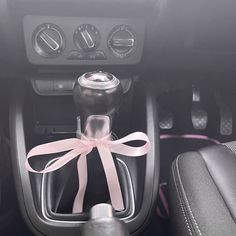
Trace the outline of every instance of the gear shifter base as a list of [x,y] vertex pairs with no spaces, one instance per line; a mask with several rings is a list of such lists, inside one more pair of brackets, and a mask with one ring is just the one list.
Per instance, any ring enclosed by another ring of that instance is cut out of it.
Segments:
[[[48,199],[47,209],[51,209],[50,212],[54,215],[53,219],[58,213],[63,214],[69,214],[72,212],[71,208],[75,194],[79,184],[77,175],[76,162],[75,161],[55,173],[47,174],[46,182],[42,181],[47,185],[45,192],[46,196],[42,196],[42,199]],[[103,202],[110,202],[110,200],[106,178],[100,158],[97,150],[93,150],[87,157],[88,166],[88,183],[85,198],[84,214],[94,205]],[[90,115],[87,119],[85,126],[84,136],[89,139],[101,139],[104,137],[111,136],[110,123],[110,119],[108,116],[100,115]],[[129,172],[122,162],[117,160],[116,156],[114,154],[113,159],[115,164],[119,179],[125,204],[125,210],[120,212],[123,214],[128,212],[133,206],[134,199],[132,199],[133,195]],[[83,219],[83,214],[80,214]]]
[[[84,208],[84,213],[76,214],[71,214],[73,202],[78,188],[79,183],[77,177],[76,162],[72,162],[63,168],[55,172],[43,175],[42,188],[43,189],[41,199],[45,201],[42,205],[44,213],[52,218],[59,220],[71,220],[82,221],[87,219],[88,210],[93,206],[102,202],[106,203],[110,203],[108,190],[106,181],[100,161],[99,157],[95,153],[88,157],[88,173],[89,177],[88,182],[88,187],[85,195]],[[134,206],[135,206],[134,192],[131,179],[131,175],[127,166],[118,156],[114,157],[121,187],[125,205],[125,209],[123,211],[115,213],[117,217],[122,218],[127,215],[131,214],[135,210]],[[96,171],[94,171],[94,167],[96,167]],[[95,183],[99,180],[98,184]]]
[[114,216],[112,207],[108,204],[99,204],[93,207],[92,207],[90,212],[91,214],[91,219],[83,226],[82,231],[82,236],[102,236],[106,235],[121,236],[129,236],[128,230],[125,226],[125,224],[116,218]]

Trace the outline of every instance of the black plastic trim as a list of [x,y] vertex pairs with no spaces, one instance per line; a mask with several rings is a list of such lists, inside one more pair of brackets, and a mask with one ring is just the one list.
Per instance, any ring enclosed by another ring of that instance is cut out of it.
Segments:
[[[13,87],[12,98],[10,106],[10,130],[12,153],[12,159],[14,170],[14,174],[18,198],[23,215],[28,225],[36,235],[53,235],[62,236],[66,235],[75,236],[79,236],[82,224],[75,223],[75,224],[62,225],[59,223],[51,223],[43,218],[40,212],[37,212],[35,205],[30,182],[30,174],[25,169],[26,145],[25,140],[23,111],[24,107],[24,99],[25,93],[24,88],[24,84],[20,84]],[[157,126],[158,122],[156,108],[155,97],[152,93],[147,93],[146,98],[146,122],[147,133],[150,139],[152,145],[152,149],[146,158],[145,181],[145,186],[141,208],[134,217],[125,221],[126,222],[130,232],[134,234],[139,233],[149,221],[155,206],[157,194],[159,178],[159,131]]]
[[147,134],[152,145],[151,151],[147,154],[145,182],[145,187],[143,196],[143,200],[141,208],[137,216],[132,220],[133,224],[128,225],[132,232],[136,228],[137,230],[133,234],[137,235],[143,230],[150,221],[150,217],[151,218],[156,207],[157,196],[158,192],[159,179],[160,167],[159,139],[160,135],[159,135],[157,107],[156,102],[156,98],[154,94],[150,90],[146,88],[147,93],[146,96],[146,120]]

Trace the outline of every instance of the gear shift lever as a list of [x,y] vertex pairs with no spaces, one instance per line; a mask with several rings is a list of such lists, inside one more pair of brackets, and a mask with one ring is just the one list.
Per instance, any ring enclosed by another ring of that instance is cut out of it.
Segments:
[[79,77],[75,84],[73,93],[76,106],[77,112],[80,117],[82,125],[82,132],[85,128],[85,123],[89,115],[104,115],[109,116],[111,121],[112,121],[114,114],[118,109],[120,105],[122,98],[122,88],[119,80],[113,75],[109,73],[100,71],[98,72],[90,72],[86,73]]
[[[73,94],[77,112],[77,137],[81,139],[81,132],[88,138],[94,139],[100,139],[109,136],[110,138],[112,121],[115,113],[119,108],[121,103],[123,93],[120,81],[113,75],[109,73],[100,71],[98,72],[88,72],[79,77],[75,84]],[[85,205],[85,209],[100,202],[105,202],[109,201],[109,194],[107,182],[98,150],[93,150],[88,156],[87,160],[88,164],[88,172],[93,173],[93,176],[88,179],[88,187],[86,190],[87,202],[90,205]],[[114,157],[110,164],[112,167],[118,166],[115,156]],[[117,196],[118,195],[122,198],[121,194],[118,190]],[[115,185],[119,187],[119,183],[116,182]],[[98,190],[94,193],[94,188]],[[117,176],[117,173],[113,174]]]

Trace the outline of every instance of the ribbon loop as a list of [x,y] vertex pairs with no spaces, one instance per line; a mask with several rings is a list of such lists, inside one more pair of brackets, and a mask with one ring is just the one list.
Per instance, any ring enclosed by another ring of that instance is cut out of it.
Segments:
[[[117,171],[113,160],[112,153],[133,157],[142,156],[148,153],[151,147],[150,142],[146,134],[141,132],[136,132],[117,140],[111,140],[110,135],[99,139],[90,139],[84,135],[81,136],[81,139],[73,138],[48,143],[37,146],[29,151],[27,155],[25,166],[28,171],[35,173],[49,173],[59,169],[75,158],[79,157],[77,163],[77,167],[79,182],[79,188],[73,204],[73,213],[79,213],[83,211],[83,204],[85,192],[87,184],[88,173],[87,172],[87,155],[95,148],[97,148],[101,159],[107,182],[112,204],[115,210],[124,210],[124,205],[121,188],[119,182]],[[59,153],[68,151],[67,153],[56,158],[56,161],[49,166],[39,171],[32,168],[29,162],[30,159],[37,156],[46,155]],[[132,142],[130,141],[145,141],[144,145],[137,147],[130,146],[124,143]]]

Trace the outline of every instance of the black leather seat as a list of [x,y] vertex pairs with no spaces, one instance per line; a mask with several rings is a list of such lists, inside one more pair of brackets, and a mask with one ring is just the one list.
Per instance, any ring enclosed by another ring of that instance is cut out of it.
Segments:
[[202,149],[196,152],[191,152],[180,155],[174,162],[172,166],[169,189],[170,211],[171,222],[173,231],[173,235],[183,236],[187,235],[194,236],[231,236],[236,235],[236,142],[232,142],[224,145],[218,145]]

